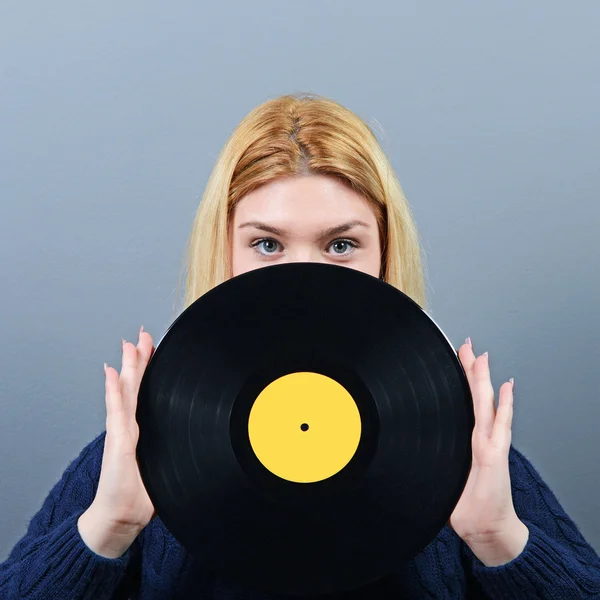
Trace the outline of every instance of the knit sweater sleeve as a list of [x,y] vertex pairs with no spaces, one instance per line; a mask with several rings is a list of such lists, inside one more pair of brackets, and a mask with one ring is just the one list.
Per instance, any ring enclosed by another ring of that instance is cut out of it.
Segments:
[[108,600],[113,598],[125,573],[131,554],[131,549],[118,559],[109,559],[97,555],[86,546],[79,534],[77,523],[79,517],[90,505],[95,495],[101,465],[105,434],[103,433],[90,443],[68,467],[60,480],[49,493],[40,509],[30,522],[26,533],[12,550],[7,560],[0,565],[0,600],[82,600],[92,598],[99,600]]
[[565,512],[552,492],[529,461],[516,448],[511,448],[509,459],[513,500],[517,514],[529,529],[529,538],[523,552],[511,562],[498,567],[487,567],[463,544],[467,568],[486,599],[543,600],[562,600],[600,598],[600,558],[584,538],[578,528]]

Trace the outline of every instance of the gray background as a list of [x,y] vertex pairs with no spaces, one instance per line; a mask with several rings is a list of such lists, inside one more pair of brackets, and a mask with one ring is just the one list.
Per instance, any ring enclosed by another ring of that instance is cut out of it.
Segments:
[[598,315],[600,103],[600,4],[592,0],[567,3],[555,0],[452,3],[313,1],[297,2],[118,2],[1,0],[0,7],[0,336],[0,559],[6,556],[67,464],[104,426],[103,361],[119,366],[121,336],[133,339],[141,323],[158,339],[176,314],[176,287],[185,243],[200,196],[219,150],[241,118],[258,103],[285,92],[312,91],[332,97],[355,111],[375,128],[412,205],[427,251],[431,313],[457,347],[470,334],[478,353],[489,350],[495,388],[512,375],[516,378],[514,442],[533,462],[596,549],[600,548],[600,477],[598,459],[600,320]]

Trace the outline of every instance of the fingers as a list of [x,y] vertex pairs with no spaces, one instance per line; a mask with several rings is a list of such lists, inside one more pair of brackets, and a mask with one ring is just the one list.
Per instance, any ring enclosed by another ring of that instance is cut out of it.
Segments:
[[149,333],[144,331],[142,326],[139,333],[137,348],[140,360],[140,367],[144,370],[154,350],[152,337]]
[[514,386],[512,381],[503,384],[500,389],[499,398],[499,404],[493,428],[491,439],[493,444],[499,449],[506,450],[510,447],[512,434],[513,404],[513,392]]
[[118,378],[118,382],[120,390],[120,395],[121,409],[124,414],[125,418],[134,419],[137,402],[137,396],[139,391],[139,387],[146,367],[154,350],[152,336],[148,333],[144,331],[142,326],[139,331],[137,344],[123,340],[122,343],[122,363],[121,372]]
[[489,366],[489,355],[486,353],[477,358],[473,366],[473,382],[472,387],[474,398],[474,404],[476,420],[476,427],[487,437],[491,436],[496,414],[494,393]]
[[494,390],[492,385],[489,364],[489,358],[487,353],[476,358],[470,343],[465,343],[459,350],[459,357],[465,371],[473,398],[473,402],[475,417],[475,428],[486,437],[490,437],[492,433],[496,411],[495,410]]
[[139,359],[137,347],[133,343],[123,340],[122,353],[122,366],[120,375],[121,391],[123,398],[125,410],[132,416],[134,415],[137,402],[137,395],[140,379],[138,368]]
[[500,389],[498,407],[496,411],[489,362],[489,357],[487,353],[476,358],[470,343],[465,343],[459,350],[458,354],[466,374],[473,398],[475,416],[476,422],[475,426],[479,433],[490,439],[495,446],[505,448],[510,446],[513,411],[513,381],[504,383]]
[[474,354],[472,344],[470,338],[467,338],[465,342],[459,349],[458,354],[469,381],[472,377],[472,371],[476,358]]
[[139,393],[139,387],[149,361],[154,351],[153,341],[151,335],[143,330],[141,326],[138,338],[137,350],[138,352],[138,376],[139,380],[136,395]]
[[107,414],[106,421],[107,430],[114,430],[117,428],[123,427],[126,421],[126,417],[119,379],[119,373],[113,368],[105,364],[105,390],[106,394],[105,398]]

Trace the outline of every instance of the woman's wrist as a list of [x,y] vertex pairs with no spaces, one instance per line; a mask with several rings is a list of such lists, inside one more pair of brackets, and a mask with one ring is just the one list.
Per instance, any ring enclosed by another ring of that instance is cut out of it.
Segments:
[[523,551],[529,538],[529,531],[526,525],[518,518],[509,524],[501,531],[489,535],[475,536],[464,541],[481,563],[488,567],[496,567],[509,563],[520,555]]
[[105,558],[116,559],[122,556],[132,544],[141,531],[138,527],[131,525],[117,525],[104,515],[98,507],[93,504],[79,517],[77,524],[79,533],[86,546],[96,554]]

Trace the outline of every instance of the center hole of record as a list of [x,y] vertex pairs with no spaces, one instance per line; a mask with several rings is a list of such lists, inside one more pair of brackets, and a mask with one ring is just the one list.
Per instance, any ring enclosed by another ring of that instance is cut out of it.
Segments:
[[307,423],[303,423],[300,427],[301,430],[303,431],[307,431],[309,429],[309,425]]

